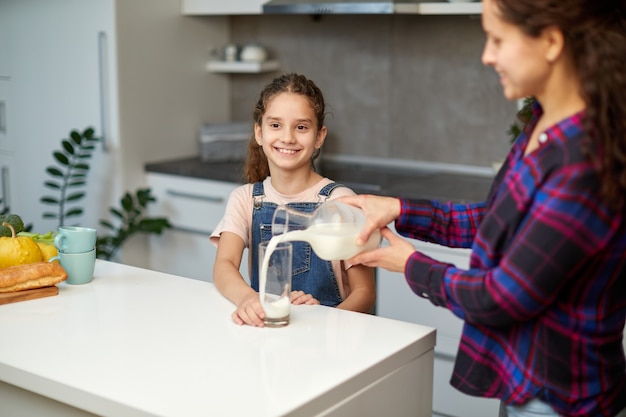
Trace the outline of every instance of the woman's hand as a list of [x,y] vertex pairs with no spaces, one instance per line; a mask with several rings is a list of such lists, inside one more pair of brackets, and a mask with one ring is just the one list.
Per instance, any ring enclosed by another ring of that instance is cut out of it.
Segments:
[[257,292],[251,292],[242,299],[237,308],[232,314],[232,318],[235,323],[241,325],[245,324],[260,327],[264,327],[264,319],[265,313],[260,302],[259,296]]
[[361,245],[368,241],[371,234],[374,230],[379,229],[386,226],[400,216],[400,200],[396,198],[362,194],[361,195],[347,196],[341,197],[335,200],[361,208],[366,216],[366,223],[364,227],[361,231],[357,240],[357,244]]
[[299,291],[292,291],[290,295],[290,299],[292,304],[296,305],[300,304],[313,305],[320,304],[320,302],[311,295],[298,290]]
[[406,264],[409,258],[416,250],[411,243],[396,235],[388,227],[384,227],[380,229],[382,237],[388,241],[389,245],[383,246],[373,250],[364,252],[357,255],[346,261],[353,265],[360,264],[371,267],[380,267],[393,272],[399,272],[404,273]]

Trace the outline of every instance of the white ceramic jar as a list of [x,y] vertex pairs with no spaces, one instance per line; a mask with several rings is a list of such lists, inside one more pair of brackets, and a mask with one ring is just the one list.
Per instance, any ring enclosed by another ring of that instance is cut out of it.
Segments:
[[262,62],[266,60],[268,55],[267,51],[262,47],[258,45],[247,45],[242,48],[240,55],[240,60],[248,62]]

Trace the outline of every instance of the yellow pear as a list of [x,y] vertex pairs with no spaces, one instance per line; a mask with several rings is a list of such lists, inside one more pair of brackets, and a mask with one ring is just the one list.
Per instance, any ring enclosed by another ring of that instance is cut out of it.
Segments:
[[42,242],[36,242],[42,254],[43,258],[44,261],[48,261],[52,258],[58,255],[58,252],[56,248],[53,244],[50,244]]

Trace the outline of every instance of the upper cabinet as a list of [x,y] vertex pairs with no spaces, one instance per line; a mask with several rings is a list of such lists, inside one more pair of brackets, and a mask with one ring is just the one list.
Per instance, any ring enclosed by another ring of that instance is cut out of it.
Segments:
[[230,0],[226,1],[204,0],[182,0],[182,14],[187,15],[215,15],[262,14],[262,5],[268,0]]
[[[182,15],[253,15],[262,14],[263,4],[269,0],[231,0],[222,2],[213,0],[182,0]],[[482,14],[482,2],[461,1],[455,2],[437,1],[439,2],[409,2],[396,4],[396,14],[448,15]]]

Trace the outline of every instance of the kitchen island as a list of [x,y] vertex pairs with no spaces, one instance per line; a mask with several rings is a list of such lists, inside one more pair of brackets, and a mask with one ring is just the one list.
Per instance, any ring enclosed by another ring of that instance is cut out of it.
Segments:
[[0,306],[0,415],[13,416],[211,416],[360,416],[371,415],[400,416],[430,416],[432,412],[433,355],[436,331],[429,327],[321,306],[293,306],[290,326],[278,329],[237,326],[231,320],[232,304],[220,295],[212,284],[139,268],[98,260],[93,281],[89,284],[74,286],[62,283],[56,296]]

